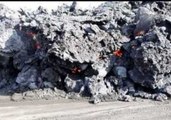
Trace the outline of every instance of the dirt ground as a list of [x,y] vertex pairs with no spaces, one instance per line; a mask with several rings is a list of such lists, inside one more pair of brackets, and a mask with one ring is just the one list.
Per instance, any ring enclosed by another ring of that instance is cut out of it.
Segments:
[[139,100],[135,102],[121,102],[117,101],[113,102],[106,102],[98,104],[97,105],[91,104],[86,101],[76,101],[64,99],[56,100],[45,100],[21,101],[17,102],[11,101],[10,100],[8,96],[1,96],[0,99],[0,120],[88,120],[86,119],[93,120],[171,120],[171,101],[159,102],[148,100]]

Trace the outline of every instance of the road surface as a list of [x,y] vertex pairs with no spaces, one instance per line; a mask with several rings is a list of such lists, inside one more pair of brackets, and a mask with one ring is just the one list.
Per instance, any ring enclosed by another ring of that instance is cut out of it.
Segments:
[[136,102],[121,102],[117,101],[113,102],[109,102],[101,103],[96,105],[92,104],[90,104],[86,101],[82,101],[60,100],[41,100],[25,101],[13,102],[8,100],[4,97],[5,98],[0,100],[0,120],[171,120],[171,101],[161,102],[157,102],[148,100],[144,100]]

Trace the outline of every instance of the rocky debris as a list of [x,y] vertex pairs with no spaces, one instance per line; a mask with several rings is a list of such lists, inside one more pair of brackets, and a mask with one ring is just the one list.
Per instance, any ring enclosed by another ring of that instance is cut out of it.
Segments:
[[[57,86],[57,83],[61,81],[61,79],[57,72],[56,72],[51,68],[46,68],[43,72],[42,70],[41,76],[44,82],[44,84],[45,86],[49,84],[51,84],[49,83],[53,84],[48,86],[53,86],[53,85]],[[46,85],[45,84],[46,82]]]
[[[170,43],[168,39],[167,41],[167,37],[157,30],[156,32],[154,28],[154,30],[156,36],[155,41],[149,41],[148,39],[144,38],[147,42],[143,42],[138,46],[132,49],[131,55],[134,61],[134,68],[131,70],[129,72],[131,78],[134,82],[138,82],[139,83],[143,86],[149,87],[153,89],[160,89],[164,88],[167,84],[170,84],[169,78],[170,68],[169,62],[170,58],[170,46],[169,48]],[[161,29],[159,28],[158,28],[159,30]]]
[[134,31],[134,35],[136,36],[140,36],[139,35],[147,33],[154,24],[154,22],[155,14],[146,8],[144,7],[140,7],[138,10],[137,15],[136,13],[136,18],[138,18],[134,20],[138,21],[136,27]]
[[66,92],[65,92],[54,87],[54,89],[48,88],[33,90],[24,92],[21,94],[23,98],[23,99],[28,100],[44,99],[47,100],[52,99],[56,99],[67,98],[67,96]]
[[152,94],[151,94],[144,92],[140,91],[137,93],[133,95],[136,97],[141,97],[147,99],[153,99],[159,101],[164,101],[168,99],[167,95],[162,93]]
[[11,100],[14,101],[19,102],[17,101],[22,101],[23,99],[23,98],[22,94],[18,93],[14,93],[11,97]]
[[74,0],[71,6],[70,5],[70,10],[68,11],[73,12],[74,12],[77,4],[76,0],[75,2]]
[[[23,96],[30,98],[42,98],[49,99],[56,96],[62,96],[65,98],[78,99],[82,97],[89,97],[91,103],[97,103],[105,101],[112,101],[116,100],[127,101],[132,101],[135,97],[139,97],[161,101],[167,100],[171,93],[171,82],[170,78],[171,68],[170,60],[171,56],[170,52],[171,40],[171,14],[167,11],[171,10],[171,3],[162,1],[153,2],[141,2],[135,1],[126,2],[108,1],[92,10],[85,10],[77,9],[76,2],[69,6],[65,5],[61,6],[49,13],[41,6],[35,11],[22,10],[17,11],[13,11],[0,4],[0,17],[1,21],[0,40],[0,90],[6,88],[12,93],[19,92],[24,92]],[[33,90],[34,92],[27,92],[27,90]],[[57,91],[55,93],[54,87]],[[61,93],[62,91],[67,93]],[[40,89],[45,89],[44,91]]]
[[37,87],[35,83],[37,79],[37,72],[36,68],[29,66],[25,66],[22,70],[18,75],[16,79],[16,83],[22,86],[23,87],[27,87],[28,86],[32,88],[33,86],[33,88]]

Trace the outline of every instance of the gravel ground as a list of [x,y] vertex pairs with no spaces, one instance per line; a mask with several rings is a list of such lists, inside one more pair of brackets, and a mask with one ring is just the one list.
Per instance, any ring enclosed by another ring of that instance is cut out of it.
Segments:
[[90,104],[86,101],[75,101],[67,99],[49,100],[40,100],[24,101],[14,102],[10,101],[9,97],[5,96],[1,96],[0,99],[0,119],[3,120],[69,120],[67,119],[74,120],[85,120],[89,119],[94,120],[135,120],[133,119],[140,120],[170,120],[171,118],[171,101],[159,102],[139,99],[138,101],[134,102],[118,102],[120,101],[112,102],[107,102],[101,103],[96,105]]

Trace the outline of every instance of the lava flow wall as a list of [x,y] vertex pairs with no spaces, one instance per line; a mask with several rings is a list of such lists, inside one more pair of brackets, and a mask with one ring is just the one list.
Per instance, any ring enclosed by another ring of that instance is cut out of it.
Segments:
[[39,7],[36,11],[28,11],[22,9],[16,12],[0,4],[0,17],[1,21],[0,40],[0,90],[4,90],[12,92],[21,92],[29,90],[48,88],[56,88],[64,91],[68,94],[73,94],[77,96],[88,96],[91,102],[96,103],[109,100],[119,100],[128,101],[132,100],[136,97],[148,98],[162,101],[168,99],[171,94],[171,8],[171,2],[119,2],[116,1],[112,2],[106,2],[103,4],[92,10],[85,10],[77,9],[75,1],[71,6],[63,5],[49,13],[43,7]]

